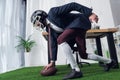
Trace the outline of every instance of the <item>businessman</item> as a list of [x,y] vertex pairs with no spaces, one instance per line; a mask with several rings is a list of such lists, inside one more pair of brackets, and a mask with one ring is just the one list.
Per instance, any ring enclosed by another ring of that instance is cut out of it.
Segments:
[[[44,29],[45,27],[47,32],[49,27],[51,31],[49,35],[50,37],[50,44],[49,48],[52,55],[50,55],[50,62],[45,68],[46,70],[51,67],[54,66],[55,66],[55,62],[57,59],[57,51],[58,45],[61,47],[65,54],[67,59],[70,63],[70,64],[72,71],[63,78],[64,80],[69,79],[75,78],[79,78],[83,76],[83,74],[79,67],[78,66],[72,54],[72,48],[75,42],[77,45],[78,50],[81,57],[81,58],[86,59],[98,61],[103,62],[106,64],[105,69],[105,71],[109,71],[114,65],[115,64],[114,60],[108,59],[101,56],[99,56],[95,54],[87,53],[86,50],[86,44],[85,40],[86,32],[87,30],[91,29],[91,24],[93,21],[98,22],[98,17],[94,12],[93,14],[92,9],[89,8],[80,4],[74,2],[63,5],[51,8],[48,14],[44,11],[43,10],[39,10],[35,11],[31,17],[31,21],[36,28],[41,28]],[[71,11],[76,11],[79,13],[74,13]]]

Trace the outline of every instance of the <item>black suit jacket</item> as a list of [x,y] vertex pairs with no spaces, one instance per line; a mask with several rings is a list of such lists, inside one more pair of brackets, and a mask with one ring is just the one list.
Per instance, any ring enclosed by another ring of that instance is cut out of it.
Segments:
[[[54,24],[59,27],[64,29],[69,28],[79,28],[86,29],[86,30],[91,28],[91,24],[88,18],[91,14],[92,13],[92,9],[86,7],[77,3],[73,2],[62,6],[56,7],[51,8],[48,14],[48,19]],[[76,11],[80,12],[78,14],[76,13],[71,13],[71,11]]]
[[[92,9],[89,8],[77,3],[73,2],[72,3],[66,4],[62,6],[56,7],[51,8],[48,14],[48,17],[47,17],[49,21],[58,27],[59,27],[65,30],[65,29],[70,28],[80,28],[86,30],[90,29],[91,28],[91,24],[89,20],[89,17],[92,13]],[[60,35],[57,33],[52,28],[51,30],[51,42],[52,54],[52,58],[50,59],[55,60],[57,59],[57,37]],[[71,11],[77,11],[80,13],[71,13]]]

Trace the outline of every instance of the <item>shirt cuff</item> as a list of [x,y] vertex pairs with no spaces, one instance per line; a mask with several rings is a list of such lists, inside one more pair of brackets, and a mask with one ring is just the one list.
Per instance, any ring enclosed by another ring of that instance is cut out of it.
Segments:
[[50,62],[56,62],[52,60],[51,60]]

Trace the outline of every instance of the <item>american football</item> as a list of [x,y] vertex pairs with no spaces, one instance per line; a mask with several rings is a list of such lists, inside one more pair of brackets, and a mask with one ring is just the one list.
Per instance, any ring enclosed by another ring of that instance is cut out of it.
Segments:
[[40,74],[43,76],[51,76],[55,74],[56,74],[57,70],[55,67],[51,67],[46,70],[42,69],[44,70],[41,70]]

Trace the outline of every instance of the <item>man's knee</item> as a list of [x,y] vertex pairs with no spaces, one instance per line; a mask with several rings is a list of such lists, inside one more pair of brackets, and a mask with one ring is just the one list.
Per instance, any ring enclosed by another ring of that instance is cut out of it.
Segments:
[[61,38],[58,38],[57,41],[58,45],[64,42]]

